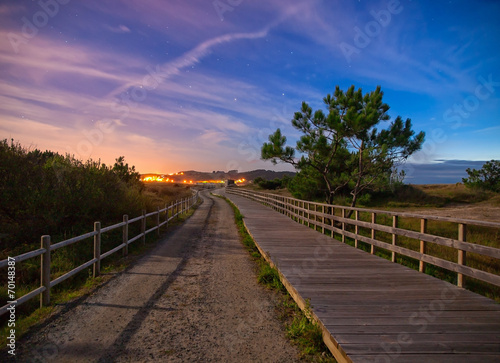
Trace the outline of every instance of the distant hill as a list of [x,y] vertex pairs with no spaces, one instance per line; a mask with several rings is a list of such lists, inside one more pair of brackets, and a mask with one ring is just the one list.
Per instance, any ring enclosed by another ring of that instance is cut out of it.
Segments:
[[260,169],[251,171],[239,172],[236,170],[231,170],[227,172],[222,171],[204,172],[190,170],[177,173],[173,175],[165,174],[160,174],[150,173],[141,175],[142,178],[149,177],[158,177],[162,176],[173,179],[177,182],[182,182],[185,180],[196,182],[198,181],[219,180],[234,179],[232,180],[245,179],[247,182],[259,177],[270,180],[278,178],[282,178],[286,175],[291,177],[295,175],[295,172],[283,171],[276,171]]

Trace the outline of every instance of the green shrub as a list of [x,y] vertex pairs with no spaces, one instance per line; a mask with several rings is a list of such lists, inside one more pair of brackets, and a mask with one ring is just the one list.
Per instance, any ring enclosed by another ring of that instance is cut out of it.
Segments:
[[468,187],[474,189],[484,190],[496,192],[500,192],[500,160],[492,160],[486,162],[481,169],[477,170],[468,168],[466,170],[469,176],[468,178],[463,178],[463,183]]
[[120,221],[123,214],[138,213],[147,206],[147,200],[143,194],[144,187],[135,168],[124,163],[124,157],[118,157],[114,166],[108,166],[98,161],[89,160],[84,162],[69,155],[64,156],[50,151],[31,150],[23,148],[20,144],[3,140],[0,144],[0,229],[2,233],[0,248],[3,252],[2,258],[8,253],[18,253],[38,245],[40,236],[44,234],[65,238],[89,231],[95,220],[100,220],[103,225]]
[[253,184],[257,185],[263,189],[270,190],[274,190],[284,188],[289,184],[290,178],[286,176],[282,179],[277,178],[273,180],[267,180],[261,177],[258,177],[253,180]]

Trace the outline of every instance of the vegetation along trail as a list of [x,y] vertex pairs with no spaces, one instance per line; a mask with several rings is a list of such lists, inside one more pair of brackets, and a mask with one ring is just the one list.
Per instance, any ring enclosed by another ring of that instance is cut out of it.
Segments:
[[203,203],[181,227],[168,234],[154,250],[75,307],[62,314],[45,327],[20,342],[20,360],[71,362],[93,361],[106,362],[153,361],[185,362],[198,361],[220,361],[293,362],[298,360],[297,350],[286,340],[283,327],[274,314],[275,296],[257,283],[253,263],[240,242],[231,207],[223,200],[202,192]]

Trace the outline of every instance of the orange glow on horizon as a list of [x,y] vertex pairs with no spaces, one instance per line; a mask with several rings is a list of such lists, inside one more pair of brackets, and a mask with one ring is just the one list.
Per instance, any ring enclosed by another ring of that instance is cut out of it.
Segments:
[[[226,180],[195,180],[197,181],[184,179],[181,181],[177,181],[170,177],[173,175],[184,175],[183,171],[178,173],[174,173],[157,176],[153,175],[143,177],[139,180],[146,183],[155,182],[173,183],[194,184],[224,184]],[[242,178],[235,181],[233,182],[237,184],[242,184],[246,182],[246,179]],[[164,176],[168,175],[169,177]]]
[[[164,176],[148,176],[140,179],[141,181],[146,183],[157,182],[171,183],[175,183],[177,182],[173,179],[169,178],[165,178]],[[183,180],[181,183],[180,181],[177,183],[192,184],[222,184],[226,182],[223,180],[205,180],[199,181],[187,180]]]

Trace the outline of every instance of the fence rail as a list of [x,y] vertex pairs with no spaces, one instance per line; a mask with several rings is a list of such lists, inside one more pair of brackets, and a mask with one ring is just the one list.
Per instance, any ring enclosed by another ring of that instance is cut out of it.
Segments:
[[[346,237],[351,238],[357,248],[360,241],[370,245],[370,253],[374,254],[377,247],[390,252],[392,262],[396,262],[396,254],[416,259],[419,263],[419,272],[425,272],[426,264],[430,264],[457,273],[457,287],[464,287],[464,275],[500,287],[500,275],[467,266],[467,253],[474,253],[496,260],[490,264],[494,266],[500,266],[500,248],[466,242],[467,226],[477,226],[493,228],[497,230],[497,237],[500,233],[500,223],[435,216],[429,216],[412,213],[397,212],[333,205],[311,202],[273,194],[243,190],[237,187],[226,188],[226,193],[234,194],[246,197],[269,206],[302,224],[319,229],[324,235],[328,230],[333,238],[338,233],[341,237],[342,242],[346,242]],[[452,222],[457,225],[457,238],[449,238],[430,234],[427,229],[428,221]],[[428,254],[429,244],[444,246],[455,249],[456,262],[448,260]],[[420,231],[407,230],[399,227],[401,218],[411,218],[420,220]],[[404,237],[419,241],[419,251],[412,250],[398,245],[398,237]],[[383,215],[393,218],[391,226],[377,223],[377,217]],[[391,236],[391,241],[387,242],[377,239],[377,232],[383,232]],[[372,214],[370,222],[359,220],[361,212]],[[360,233],[360,227],[370,231],[369,237]],[[335,210],[340,210],[340,216],[335,215]],[[350,212],[351,216],[347,217],[346,212]],[[354,211],[354,219],[351,217]]]
[[[93,266],[93,277],[100,275],[100,264],[101,260],[121,250],[122,250],[124,255],[128,255],[128,245],[141,238],[144,244],[146,235],[156,230],[159,236],[161,226],[167,225],[172,220],[190,209],[198,201],[198,191],[191,197],[178,200],[163,208],[146,214],[144,210],[141,216],[128,220],[128,215],[124,215],[122,222],[102,228],[100,222],[95,222],[94,227],[94,231],[59,242],[55,244],[51,244],[51,238],[47,235],[41,236],[41,248],[31,251],[25,253],[15,257],[10,257],[10,261],[14,260],[16,264],[22,261],[39,256],[41,256],[41,286],[10,303],[7,304],[0,308],[0,316],[7,312],[7,308],[13,304],[17,306],[40,295],[40,306],[42,306],[50,304],[50,289],[81,271]],[[51,257],[51,252],[89,238],[94,237],[94,257],[90,260],[68,272],[51,281],[50,276],[51,267],[50,263]],[[101,253],[101,238],[102,234],[119,228],[122,228],[122,243],[105,253]],[[129,239],[128,233],[130,224],[141,220],[141,232],[136,236]],[[155,226],[146,231],[146,220],[151,217],[155,217]],[[4,260],[0,261],[0,269],[8,266],[9,258]],[[160,219],[160,215],[164,213],[165,218],[161,223]]]

